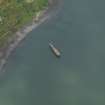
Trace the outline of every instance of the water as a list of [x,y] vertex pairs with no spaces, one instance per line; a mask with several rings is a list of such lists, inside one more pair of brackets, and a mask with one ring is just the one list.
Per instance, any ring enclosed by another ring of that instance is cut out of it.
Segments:
[[[1,77],[0,82],[0,105],[105,105],[105,45],[105,14],[104,12],[105,8],[104,3],[105,5],[105,0],[64,0],[62,8],[57,15],[48,21],[39,26],[38,28],[31,32],[29,36],[25,39],[13,53],[9,59],[7,64],[5,68],[5,74]],[[53,55],[49,48],[48,44],[50,40],[53,40],[55,45],[60,48],[62,53],[62,58],[58,59]]]

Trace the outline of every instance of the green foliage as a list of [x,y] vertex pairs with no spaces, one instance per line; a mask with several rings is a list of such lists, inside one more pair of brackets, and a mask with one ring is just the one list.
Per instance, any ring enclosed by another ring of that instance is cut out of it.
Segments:
[[46,6],[47,6],[48,0],[1,0],[0,5],[0,46],[1,46],[5,43],[9,36],[10,38],[12,34],[13,35],[12,33],[14,32],[23,26],[23,25],[32,20],[32,17],[35,16],[36,12],[40,11],[41,10]]

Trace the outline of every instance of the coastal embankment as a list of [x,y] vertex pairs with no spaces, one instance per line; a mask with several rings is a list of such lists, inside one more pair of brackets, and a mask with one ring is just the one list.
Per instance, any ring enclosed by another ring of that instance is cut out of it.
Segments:
[[9,56],[12,52],[18,45],[28,34],[30,32],[34,29],[36,28],[41,24],[50,18],[54,15],[56,14],[59,9],[59,5],[61,1],[59,0],[49,0],[48,5],[49,6],[45,8],[41,11],[37,13],[37,14],[30,23],[27,24],[17,31],[13,36],[14,37],[9,38],[7,43],[9,43],[4,47],[6,48],[0,49],[0,72],[4,72],[3,68],[6,63]]

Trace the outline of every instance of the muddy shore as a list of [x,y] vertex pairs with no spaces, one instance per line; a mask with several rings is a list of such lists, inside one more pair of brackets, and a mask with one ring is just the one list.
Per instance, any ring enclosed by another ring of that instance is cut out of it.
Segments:
[[14,37],[9,38],[7,42],[8,44],[2,49],[0,49],[0,72],[4,72],[3,69],[3,68],[6,63],[8,58],[11,54],[12,52],[19,44],[28,34],[29,33],[34,29],[36,28],[41,24],[48,19],[53,15],[55,14],[53,13],[57,11],[56,10],[60,1],[58,0],[49,0],[48,7],[47,7],[41,11],[40,12],[36,17],[34,17],[32,21],[24,26],[16,32],[13,36]]

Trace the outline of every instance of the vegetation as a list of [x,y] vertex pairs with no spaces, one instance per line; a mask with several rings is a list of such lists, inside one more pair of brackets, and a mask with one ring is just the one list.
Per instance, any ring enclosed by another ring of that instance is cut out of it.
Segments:
[[14,32],[15,32],[26,23],[30,21],[35,16],[37,12],[41,10],[46,6],[47,6],[48,2],[48,0],[0,0],[0,47],[4,45],[5,44],[7,39],[12,36]]

